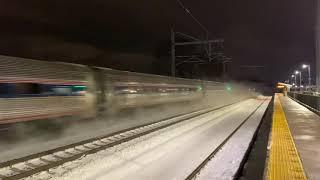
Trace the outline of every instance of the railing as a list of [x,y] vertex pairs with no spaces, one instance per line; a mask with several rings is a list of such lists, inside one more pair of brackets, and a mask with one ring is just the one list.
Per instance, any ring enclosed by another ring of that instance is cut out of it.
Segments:
[[288,92],[288,95],[293,98],[306,105],[319,111],[320,111],[320,97],[319,93],[310,91],[290,91],[292,92]]

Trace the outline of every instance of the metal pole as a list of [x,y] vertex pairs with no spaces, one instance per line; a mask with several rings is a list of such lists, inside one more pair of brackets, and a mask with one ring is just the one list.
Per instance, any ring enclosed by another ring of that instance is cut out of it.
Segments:
[[175,55],[175,33],[173,27],[171,30],[171,76],[175,77],[176,75],[176,70]]
[[208,39],[206,40],[209,42],[208,45],[208,55],[209,59],[208,57],[209,61],[211,61],[211,53],[212,55],[211,50],[211,41],[210,43]]
[[[315,34],[315,43],[316,61],[316,80],[317,92],[319,92],[320,90],[320,0],[316,0],[316,19],[314,32]],[[319,105],[320,107],[320,104]]]
[[223,75],[225,78],[226,74],[226,62],[222,62],[223,68]]
[[309,79],[308,77],[309,83],[309,89],[311,86],[311,75],[310,64],[308,67],[308,71]]
[[299,74],[300,76],[300,85],[299,89],[301,92],[301,85],[302,87],[301,81],[302,83],[301,74],[301,70]]
[[297,86],[298,88],[297,81],[297,75],[294,75],[294,91],[297,91]]

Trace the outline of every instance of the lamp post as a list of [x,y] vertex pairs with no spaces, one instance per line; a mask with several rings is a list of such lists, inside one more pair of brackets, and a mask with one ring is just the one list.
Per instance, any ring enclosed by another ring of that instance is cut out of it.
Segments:
[[295,71],[295,74],[298,75],[299,74],[300,75],[299,78],[299,89],[301,92],[301,84],[302,86],[301,81],[302,83],[301,76],[301,72],[299,71]]
[[311,70],[310,65],[303,64],[302,67],[304,69],[308,68],[308,83],[309,89],[311,86],[311,72],[310,68]]
[[294,81],[292,80],[294,82],[292,83],[293,85],[296,84],[296,77],[293,73],[291,76],[291,78],[295,80]]
[[294,84],[293,82],[294,91],[296,91],[297,82],[296,75],[294,74],[290,76],[293,78],[294,78]]

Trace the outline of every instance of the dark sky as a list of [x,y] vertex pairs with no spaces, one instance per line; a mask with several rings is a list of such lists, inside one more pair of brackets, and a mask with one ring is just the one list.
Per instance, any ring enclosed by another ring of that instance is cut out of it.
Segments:
[[[74,0],[63,1],[53,0],[31,0],[27,1],[11,0],[1,0],[0,5],[0,54],[50,60],[57,60],[104,66],[120,67],[126,69],[147,72],[158,72],[160,57],[168,55],[167,48],[170,35],[170,27],[174,27],[178,31],[201,37],[204,33],[201,29],[179,6],[176,0],[139,0],[135,1],[125,0],[92,0],[88,1]],[[297,0],[267,0],[263,1],[251,0],[238,1],[224,0],[181,0],[185,5],[209,30],[212,38],[217,37],[224,37],[226,54],[233,58],[231,67],[233,76],[237,78],[255,76],[267,81],[284,80],[301,62],[314,63],[314,48],[313,27],[315,15],[314,0],[307,1]],[[254,65],[265,66],[265,68],[257,70],[240,68],[243,65]]]

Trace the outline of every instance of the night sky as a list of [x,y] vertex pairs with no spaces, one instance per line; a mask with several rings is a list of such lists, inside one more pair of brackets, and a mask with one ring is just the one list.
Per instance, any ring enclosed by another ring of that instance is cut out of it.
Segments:
[[[103,66],[142,72],[166,74],[169,55],[170,26],[178,31],[199,37],[204,37],[204,32],[183,10],[175,0],[160,0],[156,1],[146,0],[131,1],[127,0],[93,0],[89,1],[73,0],[64,1],[50,0],[46,1],[40,0],[21,1],[17,0],[1,0],[0,5],[0,19],[1,25],[0,32],[0,54],[46,60],[74,62],[84,64]],[[209,29],[211,38],[225,38],[225,55],[232,57],[231,74],[235,79],[254,78],[270,82],[286,79],[302,62],[314,64],[314,39],[313,34],[315,18],[315,1],[289,0],[270,0],[266,1],[248,0],[240,1],[222,0],[182,0],[186,7]],[[245,66],[265,66],[261,69],[251,69],[241,68]]]

